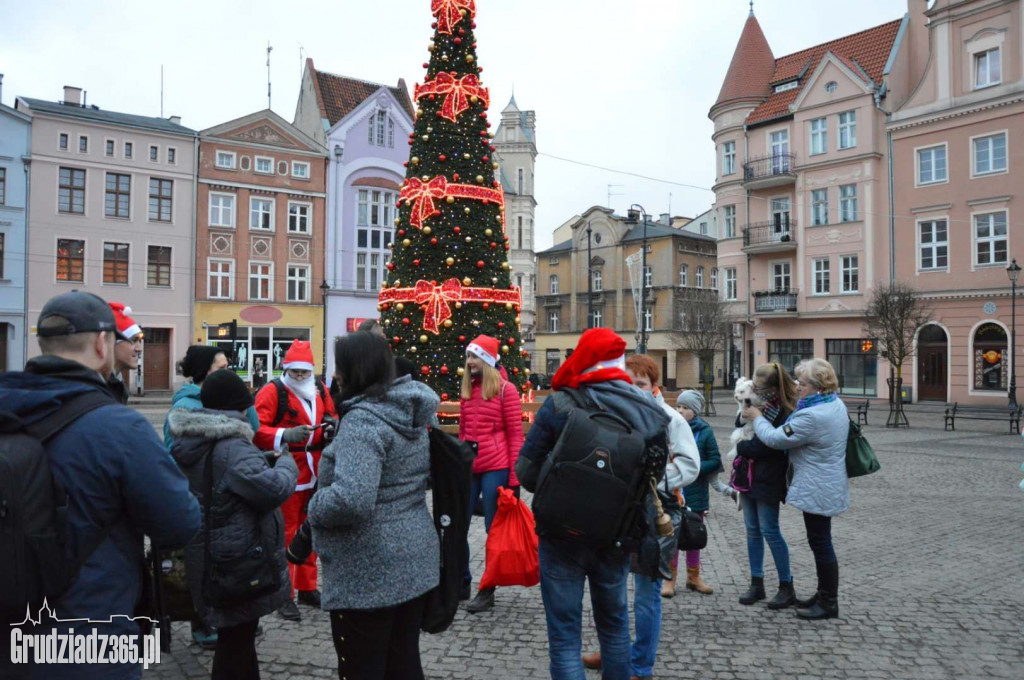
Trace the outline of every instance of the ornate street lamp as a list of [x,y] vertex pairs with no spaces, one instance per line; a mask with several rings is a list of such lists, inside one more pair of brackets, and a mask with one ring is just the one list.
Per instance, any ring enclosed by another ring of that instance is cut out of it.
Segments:
[[647,310],[646,306],[647,290],[647,225],[649,218],[644,208],[638,204],[632,204],[627,214],[627,223],[635,224],[639,216],[643,216],[643,225],[641,291],[641,312],[640,316],[641,326],[641,337],[637,349],[637,354],[647,354],[647,348]]
[[322,294],[323,314],[323,353],[322,378],[326,381],[328,348],[327,311],[327,295],[330,289],[329,285],[325,279],[319,287]]

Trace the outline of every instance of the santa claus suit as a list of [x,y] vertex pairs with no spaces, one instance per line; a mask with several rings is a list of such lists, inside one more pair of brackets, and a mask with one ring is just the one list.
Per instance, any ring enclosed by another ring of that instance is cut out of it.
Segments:
[[[286,374],[280,380],[284,387],[288,402],[282,418],[276,422],[279,409],[277,381],[273,381],[260,389],[254,402],[260,421],[260,427],[253,440],[255,445],[263,450],[288,450],[296,462],[299,472],[295,493],[282,506],[285,525],[285,545],[288,545],[306,518],[306,509],[314,489],[321,452],[324,447],[323,428],[314,430],[306,441],[289,444],[282,441],[284,430],[303,425],[314,427],[322,423],[325,415],[336,419],[336,410],[326,388],[318,389],[315,375],[303,383],[297,383]],[[300,591],[312,591],[317,589],[316,554],[312,553],[303,565],[289,565],[293,589]],[[284,357],[283,368],[314,370],[312,353],[309,342],[295,341]]]

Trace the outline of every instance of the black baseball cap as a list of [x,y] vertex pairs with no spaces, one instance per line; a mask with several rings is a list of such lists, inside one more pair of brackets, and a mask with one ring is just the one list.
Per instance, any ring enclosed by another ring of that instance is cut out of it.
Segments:
[[[42,337],[52,337],[91,332],[118,332],[112,309],[103,299],[96,295],[76,290],[53,297],[42,308],[37,325],[37,336]],[[52,317],[60,317],[67,320],[67,325],[48,328],[43,328],[41,323]]]

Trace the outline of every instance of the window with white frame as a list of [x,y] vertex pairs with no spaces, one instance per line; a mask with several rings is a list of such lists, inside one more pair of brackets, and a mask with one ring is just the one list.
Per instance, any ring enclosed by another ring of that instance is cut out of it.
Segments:
[[236,165],[236,154],[233,152],[217,150],[215,156],[215,166],[220,169],[235,169]]
[[722,175],[728,175],[736,173],[736,145],[735,141],[728,141],[723,144],[722,153]]
[[300,179],[310,179],[310,163],[306,162],[293,161],[291,165],[291,176]]
[[210,203],[209,212],[209,226],[234,227],[235,225],[234,217],[235,211],[235,195],[231,194],[227,194],[211,193],[209,199]]
[[168,164],[176,164],[176,149],[172,147],[167,148],[167,160]]
[[133,143],[127,140],[124,144],[124,155],[123,153],[125,159],[133,159]]
[[229,300],[234,298],[234,260],[208,259],[208,298],[213,299],[220,299]]
[[649,332],[654,330],[653,325],[654,313],[653,309],[647,307],[644,311],[644,329]]
[[312,205],[308,203],[296,202],[289,201],[288,206],[288,233],[311,234],[311,213]]
[[791,285],[791,264],[788,262],[777,262],[772,264],[772,279],[773,291],[778,292],[789,292]]
[[859,292],[859,256],[855,255],[845,255],[840,257],[841,263],[841,293],[854,293]]
[[369,144],[383,147],[394,148],[394,122],[385,110],[378,110],[375,114],[371,114],[369,119],[368,140]]
[[679,268],[679,287],[688,287],[688,264],[682,264]]
[[699,265],[696,269],[695,284],[697,288],[704,288],[704,267]]
[[817,155],[827,153],[827,139],[828,135],[827,126],[827,118],[822,117],[810,120],[810,155]]
[[648,265],[643,270],[643,284],[645,288],[651,287],[653,284],[653,272],[652,267]]
[[88,144],[89,140],[88,136],[82,135],[79,138],[79,152],[84,153],[88,153]]
[[558,275],[549,275],[549,294],[559,294],[559,279]]
[[67,151],[69,147],[69,135],[66,133],[59,133],[59,149],[63,151]]
[[811,201],[812,225],[819,226],[828,224],[828,189],[821,189],[811,191]]
[[555,333],[559,332],[559,320],[560,314],[559,310],[549,310],[548,315],[548,328],[549,332]]
[[1007,170],[1007,137],[1005,133],[997,134],[973,139],[973,158],[974,174],[979,175],[1004,172]]
[[255,172],[259,174],[274,174],[274,159],[270,157],[255,156]]
[[918,184],[922,185],[943,182],[947,181],[947,154],[945,145],[940,145],[923,149],[919,149],[917,153]]
[[274,200],[265,198],[250,198],[250,229],[257,230],[274,230]]
[[159,162],[159,147],[155,145],[149,145],[149,160],[153,162]]
[[711,288],[714,290],[718,290],[718,278],[719,272],[717,267],[711,268]]
[[171,284],[172,247],[148,245],[147,249],[148,253],[147,266],[147,287],[156,287],[169,288]]
[[589,322],[588,327],[591,328],[601,327],[603,324],[603,310],[599,308],[595,308],[591,313]]
[[1008,243],[1007,230],[1007,213],[1003,211],[974,215],[976,257],[975,262],[978,266],[994,265],[999,264],[1004,266],[1007,262]]
[[814,295],[821,295],[830,293],[830,260],[827,258],[815,258],[813,261]]
[[603,291],[603,273],[601,269],[595,269],[591,271],[592,287],[592,291],[599,292]]
[[707,235],[708,233],[708,224],[706,221],[702,221],[700,224],[699,230],[701,235]]
[[105,156],[109,157],[113,157],[115,154],[115,141],[111,139],[107,139],[105,142]]
[[840,202],[840,222],[849,222],[858,220],[858,209],[857,184],[839,186]]
[[848,111],[838,115],[838,149],[846,149],[856,147],[857,143],[856,126],[856,111]]
[[1001,49],[998,47],[981,52],[974,55],[975,88],[981,88],[999,84],[1001,81]]
[[308,302],[310,289],[310,267],[307,265],[299,265],[287,264],[287,302]]
[[360,189],[357,193],[357,267],[356,276],[357,290],[376,290],[386,277],[386,267],[391,258],[387,245],[391,242],[393,233],[392,208],[396,200],[395,193],[374,189]]
[[926,270],[946,269],[948,265],[948,232],[947,219],[923,221],[919,223],[919,269]]
[[733,301],[738,299],[737,280],[737,268],[725,268],[724,272],[725,282],[725,299],[728,301]]
[[151,177],[149,182],[148,215],[149,221],[164,222],[171,222],[173,213],[173,180]]
[[732,238],[736,236],[736,209],[734,205],[724,206],[723,212],[724,216],[724,238]]
[[256,301],[268,301],[272,299],[273,291],[273,263],[259,262],[249,262],[249,300]]

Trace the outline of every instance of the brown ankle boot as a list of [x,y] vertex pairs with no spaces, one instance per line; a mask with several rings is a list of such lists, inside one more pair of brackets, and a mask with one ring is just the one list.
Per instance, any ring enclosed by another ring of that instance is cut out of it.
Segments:
[[600,670],[602,666],[601,652],[600,651],[582,655],[582,661],[585,668],[595,670]]
[[661,597],[668,599],[674,597],[675,593],[678,571],[677,566],[672,566],[671,570],[672,572],[672,578],[663,582],[661,589]]
[[711,594],[714,592],[712,587],[703,582],[700,576],[700,568],[699,567],[687,567],[687,574],[686,587],[699,593],[704,594]]

